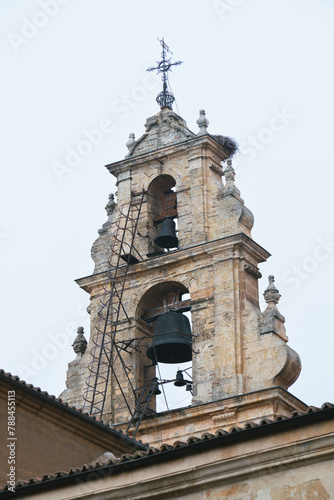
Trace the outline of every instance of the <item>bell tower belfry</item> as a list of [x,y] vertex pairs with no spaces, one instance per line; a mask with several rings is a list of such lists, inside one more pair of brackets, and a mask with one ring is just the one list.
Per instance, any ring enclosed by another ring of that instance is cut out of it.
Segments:
[[[265,293],[267,309],[262,313],[259,306],[258,280],[262,277],[258,267],[270,254],[254,241],[251,234],[254,221],[252,213],[246,207],[235,182],[235,174],[231,159],[237,146],[229,137],[209,134],[206,113],[201,109],[196,134],[189,130],[185,121],[172,110],[174,96],[167,90],[168,48],[162,40],[164,66],[158,65],[163,75],[163,89],[157,99],[161,109],[159,113],[147,119],[145,132],[137,141],[132,133],[127,143],[128,153],[124,159],[108,165],[109,172],[116,177],[117,204],[111,194],[107,208],[108,218],[91,250],[95,266],[93,275],[77,280],[78,284],[90,294],[91,334],[87,350],[69,371],[68,387],[61,397],[99,417],[103,418],[152,443],[203,432],[273,415],[289,415],[294,410],[303,410],[306,406],[286,390],[297,379],[301,366],[299,355],[288,346],[283,317],[276,307],[280,297],[272,275]],[[158,378],[157,363],[177,364],[192,360],[192,380],[186,383],[192,394],[192,406],[161,414],[156,414],[155,399],[166,383]],[[75,378],[74,370],[81,374]]]

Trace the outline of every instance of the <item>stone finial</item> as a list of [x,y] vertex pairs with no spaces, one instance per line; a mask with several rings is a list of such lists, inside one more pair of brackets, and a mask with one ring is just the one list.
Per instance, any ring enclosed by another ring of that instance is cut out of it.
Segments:
[[197,135],[203,135],[207,133],[207,130],[209,123],[205,115],[205,110],[201,110],[199,111],[200,115],[197,121],[196,122],[200,129]]
[[264,295],[265,300],[268,305],[268,307],[276,307],[277,302],[278,303],[281,296],[279,293],[279,291],[276,287],[274,283],[275,279],[273,275],[268,276],[269,284],[263,295]]
[[111,224],[112,219],[112,215],[115,209],[116,205],[115,198],[113,193],[111,193],[110,195],[109,193],[109,198],[107,203],[105,207],[108,217],[108,220],[101,226],[103,227],[97,231],[101,235],[107,232]]
[[126,143],[126,147],[127,147],[129,152],[128,155],[132,154],[131,153],[131,150],[136,141],[135,140],[135,134],[130,132],[128,141]]
[[116,205],[114,195],[112,192],[110,195],[109,193],[109,198],[107,204],[105,208],[106,211],[108,216],[112,215],[113,211],[114,212]]
[[246,219],[248,219],[247,225],[251,231],[253,224],[253,216],[249,210],[245,206],[244,208],[244,203],[240,196],[240,190],[236,187],[234,182],[235,180],[235,171],[232,165],[232,161],[229,157],[226,161],[227,165],[223,171],[223,175],[225,178],[226,183],[225,183],[223,191],[223,196],[234,196],[242,206],[242,210],[244,215],[246,215]]
[[226,180],[226,187],[230,186],[234,186],[235,175],[235,171],[232,165],[232,161],[229,157],[229,159],[227,159],[227,166],[224,171],[223,174]]
[[81,325],[77,330],[77,335],[72,345],[74,351],[77,355],[78,357],[82,357],[86,350],[87,346],[87,341],[84,335],[84,329]]

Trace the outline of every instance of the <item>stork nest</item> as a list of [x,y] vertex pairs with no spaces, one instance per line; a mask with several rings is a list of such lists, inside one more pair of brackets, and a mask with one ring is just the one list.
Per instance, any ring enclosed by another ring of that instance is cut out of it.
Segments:
[[230,153],[230,157],[233,157],[238,150],[239,149],[239,145],[238,144],[233,138],[225,136],[219,135],[212,135],[213,138],[220,144]]

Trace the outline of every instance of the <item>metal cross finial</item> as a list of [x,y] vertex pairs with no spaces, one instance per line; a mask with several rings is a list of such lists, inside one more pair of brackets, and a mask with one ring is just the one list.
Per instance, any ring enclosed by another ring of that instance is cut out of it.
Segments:
[[163,37],[162,40],[158,39],[162,47],[162,51],[161,55],[162,59],[161,62],[157,61],[157,66],[148,68],[147,71],[152,71],[157,70],[157,74],[162,73],[163,90],[158,95],[156,99],[157,102],[160,106],[160,108],[167,106],[171,108],[173,103],[175,99],[172,93],[167,90],[168,74],[167,72],[170,71],[172,66],[176,66],[182,64],[182,61],[177,61],[171,64],[171,57],[167,59],[167,54],[173,55],[167,44],[165,42]]

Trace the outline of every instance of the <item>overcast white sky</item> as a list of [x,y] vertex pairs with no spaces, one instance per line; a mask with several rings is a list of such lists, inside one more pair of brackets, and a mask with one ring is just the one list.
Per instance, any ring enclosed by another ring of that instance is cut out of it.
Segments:
[[[154,99],[161,86],[144,71],[159,59],[160,47],[156,38],[164,36],[176,59],[185,62],[171,73],[170,80],[180,114],[195,133],[199,109],[205,108],[210,123],[209,133],[233,136],[241,146],[242,153],[236,160],[237,183],[246,204],[255,215],[253,238],[273,255],[268,262],[262,265],[261,296],[267,284],[267,276],[274,273],[282,298],[278,308],[285,317],[289,344],[302,357],[302,375],[289,391],[309,404],[320,405],[326,401],[334,401],[333,378],[333,294],[334,246],[333,211],[333,45],[334,3],[329,0],[168,0],[150,0],[118,2],[107,0],[0,0],[1,47],[0,119],[1,211],[0,223],[1,337],[0,366],[57,395],[64,389],[67,363],[75,358],[71,346],[76,326],[83,325],[89,335],[89,320],[85,310],[89,297],[72,281],[93,272],[90,249],[100,227],[106,220],[105,206],[109,193],[115,191],[114,179],[103,165],[122,159],[127,151],[125,145],[129,132],[135,132],[137,139],[143,133],[146,118],[160,111]],[[99,143],[84,151],[81,142],[107,119],[109,126]],[[65,157],[79,150],[80,154],[70,164]]]

